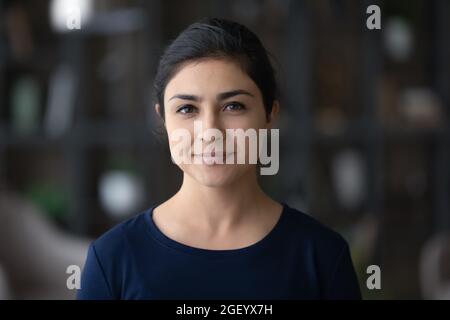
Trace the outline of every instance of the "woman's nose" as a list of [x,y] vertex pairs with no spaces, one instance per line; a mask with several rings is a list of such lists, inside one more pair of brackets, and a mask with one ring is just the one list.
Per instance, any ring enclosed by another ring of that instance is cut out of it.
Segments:
[[202,131],[201,140],[207,143],[212,142],[218,140],[223,140],[223,135],[222,137],[224,131],[222,127],[223,125],[220,116],[220,112],[214,111],[206,111],[201,119]]
[[206,111],[201,119],[203,128],[204,130],[215,129],[222,131],[221,119],[220,118],[220,113],[214,110],[209,110],[207,111]]

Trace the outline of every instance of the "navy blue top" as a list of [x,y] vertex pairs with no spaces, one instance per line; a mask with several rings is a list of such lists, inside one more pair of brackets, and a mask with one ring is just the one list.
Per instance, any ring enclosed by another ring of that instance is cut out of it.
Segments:
[[361,299],[360,290],[351,259],[347,242],[339,235],[307,215],[283,203],[283,211],[274,228],[259,242],[243,248],[227,250],[213,250],[197,248],[185,245],[168,237],[159,230],[152,218],[153,207],[119,224],[104,234],[90,245],[85,265],[82,273],[81,288],[77,293],[77,299]]

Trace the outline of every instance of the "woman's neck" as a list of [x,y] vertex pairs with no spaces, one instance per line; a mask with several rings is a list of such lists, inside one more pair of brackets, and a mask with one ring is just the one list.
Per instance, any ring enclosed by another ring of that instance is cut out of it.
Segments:
[[174,204],[179,208],[185,208],[177,212],[186,212],[187,207],[191,218],[197,218],[199,222],[213,229],[218,228],[229,227],[241,223],[244,219],[254,219],[256,215],[264,211],[263,209],[270,203],[275,202],[265,194],[258,183],[256,172],[249,172],[235,183],[221,187],[209,187],[200,184],[189,176],[185,174],[181,188],[172,199]]

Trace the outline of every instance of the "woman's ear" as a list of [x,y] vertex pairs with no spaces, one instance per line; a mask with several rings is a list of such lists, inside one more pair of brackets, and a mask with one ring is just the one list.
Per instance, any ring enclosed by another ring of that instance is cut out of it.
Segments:
[[161,113],[161,111],[162,111],[160,106],[157,102],[157,104],[155,104],[155,111],[162,120],[163,118],[163,117]]
[[273,103],[271,112],[269,116],[268,125],[269,128],[272,128],[272,126],[278,115],[280,108],[279,101],[277,100],[276,99]]

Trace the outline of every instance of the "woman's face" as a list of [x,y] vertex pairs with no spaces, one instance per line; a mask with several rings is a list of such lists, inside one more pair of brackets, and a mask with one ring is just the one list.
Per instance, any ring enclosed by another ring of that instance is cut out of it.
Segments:
[[[165,124],[169,139],[169,144],[172,157],[183,172],[202,185],[213,187],[218,187],[232,184],[255,168],[255,164],[249,163],[249,143],[243,143],[234,138],[228,140],[225,129],[257,129],[269,129],[272,122],[267,119],[260,90],[249,76],[234,63],[228,60],[206,59],[185,64],[167,84],[164,95],[165,115]],[[245,148],[245,164],[237,164],[236,151]],[[184,139],[184,143],[174,138],[180,132],[189,132],[190,139]],[[222,141],[209,135],[213,129],[223,135]],[[180,161],[180,150],[192,161]],[[232,143],[234,147],[234,154],[225,148],[227,143]],[[159,105],[155,106],[159,113]],[[194,121],[197,127],[194,131]],[[224,161],[217,161],[218,157]]]

